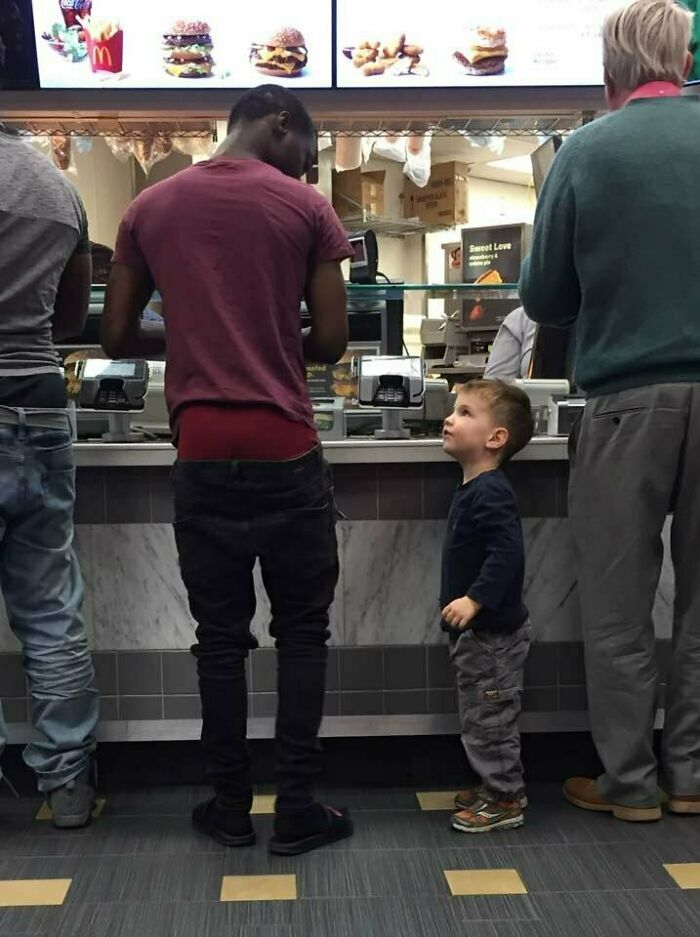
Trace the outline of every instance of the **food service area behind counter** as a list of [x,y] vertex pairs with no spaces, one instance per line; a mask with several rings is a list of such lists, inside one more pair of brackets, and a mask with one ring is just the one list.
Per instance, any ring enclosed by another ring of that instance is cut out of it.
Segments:
[[[531,157],[542,158],[542,141],[536,138],[489,141],[489,153],[469,140],[437,137],[432,140],[434,190],[450,194],[442,223],[435,223],[435,201],[425,201],[423,220],[402,218],[404,186],[401,166],[374,153],[368,173],[332,173],[342,138],[321,153],[321,179],[357,245],[354,270],[348,271],[349,353],[336,367],[310,366],[308,379],[326,457],[332,466],[338,510],[341,576],[333,608],[325,734],[340,736],[445,734],[457,731],[455,688],[438,609],[439,556],[451,499],[460,471],[442,451],[439,431],[453,385],[483,373],[500,325],[519,304],[515,285],[522,257],[527,252],[535,203]],[[194,661],[189,652],[194,628],[180,576],[171,525],[173,514],[169,475],[176,454],[170,442],[163,392],[164,363],[104,374],[97,341],[105,286],[94,285],[86,332],[62,347],[69,387],[78,405],[76,548],[86,582],[85,612],[103,700],[100,736],[109,740],[192,739],[200,735],[200,708]],[[522,512],[527,552],[526,596],[536,639],[528,665],[522,725],[529,731],[580,730],[587,726],[580,618],[566,508],[568,469],[566,429],[577,402],[551,400],[552,392],[565,392],[566,356],[562,343],[543,332],[536,338],[529,391],[539,417],[537,436],[508,468]],[[70,175],[86,199],[94,240],[111,246],[122,209],[138,190],[189,163],[191,156],[175,153],[143,172],[134,156],[127,175],[99,136],[70,154]],[[269,605],[257,573],[258,607],[253,628],[261,647],[251,654],[249,693],[252,737],[272,737],[276,702],[275,654],[268,631]],[[379,379],[362,401],[362,373],[383,376],[385,365],[368,366],[358,375],[354,364],[388,357],[423,358],[427,375],[423,392],[399,408],[376,396]],[[6,710],[12,742],[29,737],[24,683],[14,680]],[[661,643],[670,637],[671,572],[664,567],[656,619]],[[21,664],[10,630],[2,627],[1,665],[18,671]],[[157,294],[143,315],[157,318],[164,310]],[[349,185],[355,186],[349,214],[342,206]],[[458,166],[471,159],[467,181]]]

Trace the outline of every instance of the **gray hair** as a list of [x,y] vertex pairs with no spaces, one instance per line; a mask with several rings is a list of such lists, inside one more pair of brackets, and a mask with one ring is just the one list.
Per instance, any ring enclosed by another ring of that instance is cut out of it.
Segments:
[[617,90],[632,91],[646,83],[653,81],[669,81],[682,86],[684,79],[684,66],[692,35],[693,15],[685,6],[675,0],[635,0],[607,17],[603,29],[604,69]]

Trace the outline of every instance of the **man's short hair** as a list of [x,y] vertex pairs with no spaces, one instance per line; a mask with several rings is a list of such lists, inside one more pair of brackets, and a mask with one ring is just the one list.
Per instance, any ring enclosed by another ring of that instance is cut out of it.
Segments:
[[529,443],[534,433],[534,421],[529,397],[520,387],[498,380],[485,379],[472,381],[458,388],[460,393],[477,394],[486,404],[493,415],[495,422],[508,430],[509,438],[501,452],[501,465],[509,460]]
[[315,129],[311,118],[306,109],[298,97],[293,93],[280,86],[269,84],[260,86],[243,93],[231,110],[228,126],[228,133],[238,124],[251,122],[262,119],[270,115],[285,112],[289,114],[291,128],[311,137],[315,136]]
[[607,17],[603,29],[603,54],[605,70],[616,90],[632,92],[645,83],[656,81],[668,81],[681,86],[684,82],[684,67],[692,36],[693,15],[683,4],[674,0],[635,0]]

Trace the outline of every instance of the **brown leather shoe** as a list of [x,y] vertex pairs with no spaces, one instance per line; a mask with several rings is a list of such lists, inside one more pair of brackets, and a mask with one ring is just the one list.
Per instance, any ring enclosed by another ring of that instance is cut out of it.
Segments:
[[687,816],[700,815],[700,796],[695,795],[689,796],[675,796],[671,795],[668,801],[667,807],[669,812],[674,814]]
[[660,806],[648,807],[634,807],[610,803],[605,800],[600,794],[595,780],[586,778],[571,778],[566,781],[564,787],[564,796],[573,805],[585,810],[611,813],[615,818],[629,822],[653,822],[661,819],[662,813]]

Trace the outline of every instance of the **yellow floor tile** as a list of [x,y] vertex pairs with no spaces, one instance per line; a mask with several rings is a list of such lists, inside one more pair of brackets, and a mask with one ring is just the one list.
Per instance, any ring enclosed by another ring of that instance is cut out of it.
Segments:
[[223,902],[250,902],[295,900],[297,896],[296,875],[265,875],[261,876],[223,876],[220,899]]
[[527,894],[527,890],[518,872],[513,869],[489,869],[485,870],[457,870],[444,872],[451,892],[453,896],[516,895]]
[[[35,820],[40,821],[48,821],[52,820],[53,816],[51,809],[47,802],[44,801],[35,817]],[[98,798],[92,813],[93,820],[99,818],[102,813],[106,803],[106,798]]]
[[253,800],[253,804],[251,812],[252,815],[270,815],[274,814],[275,802],[276,798],[275,795],[256,795]]
[[687,890],[700,889],[700,863],[682,863],[680,864],[665,864],[664,868],[682,890]]
[[418,802],[422,811],[455,811],[455,799],[457,792],[451,792],[439,791],[437,792],[420,792],[416,794]]
[[0,880],[0,907],[58,906],[63,904],[71,884],[72,879],[37,879],[35,880]]

